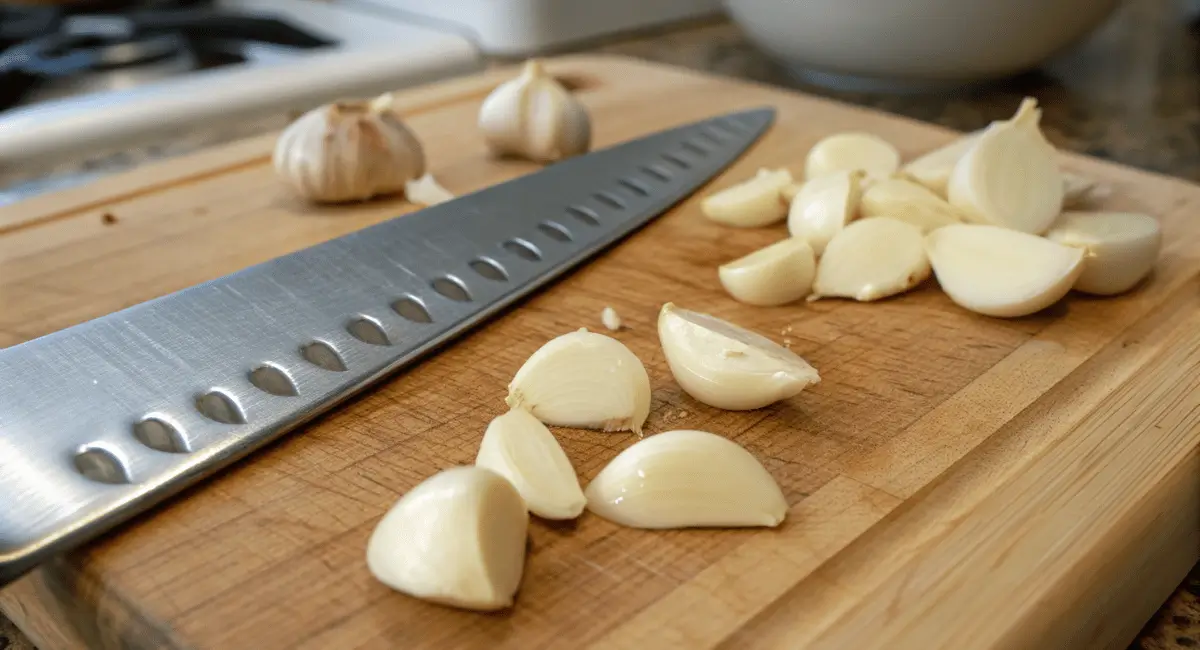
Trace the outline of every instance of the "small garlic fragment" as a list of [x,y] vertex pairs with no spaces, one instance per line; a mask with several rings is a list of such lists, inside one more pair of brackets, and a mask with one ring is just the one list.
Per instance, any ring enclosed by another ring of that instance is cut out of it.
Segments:
[[454,199],[454,195],[440,185],[436,179],[429,172],[416,179],[407,181],[405,187],[405,196],[411,202],[427,206],[431,206]]
[[932,191],[921,185],[903,178],[889,178],[875,182],[862,194],[859,211],[863,218],[882,216],[900,220],[918,227],[924,233],[943,226],[961,222],[960,214],[947,202]]
[[421,144],[394,109],[389,94],[372,101],[355,101],[334,103],[310,110],[287,127],[278,138],[273,153],[273,164],[276,174],[297,194],[313,202],[330,203],[366,200],[378,195],[401,192],[410,180],[420,177],[425,173],[425,155]]
[[856,217],[861,197],[861,184],[865,173],[857,171],[837,172],[818,177],[805,183],[790,204],[787,224],[790,236],[806,239],[816,255],[821,255],[828,243],[839,230]]
[[718,270],[719,280],[727,292],[735,299],[746,304],[761,306],[774,306],[789,303],[804,297],[811,291],[815,268],[815,256],[811,247],[806,240],[796,237],[789,237],[720,266]]
[[490,149],[497,155],[522,157],[539,163],[548,163],[587,152],[591,144],[590,118],[584,105],[545,70],[540,60],[530,59],[525,64],[519,76],[498,86],[483,100],[478,117],[478,124]]
[[1074,173],[1063,171],[1062,175],[1064,186],[1064,208],[1079,208],[1104,198],[1111,192],[1111,188],[1097,180]]
[[523,409],[514,409],[492,420],[485,432],[475,462],[476,466],[487,468],[509,480],[523,497],[530,512],[544,518],[558,520],[575,518],[583,511],[586,501],[570,461],[552,433],[535,417]]
[[623,526],[645,529],[664,529],[698,527],[776,527],[785,519],[788,507],[781,490],[771,475],[753,455],[735,442],[709,432],[692,430],[673,430],[642,439],[623,451],[604,467],[586,489],[589,510],[603,518]]
[[991,225],[957,224],[938,229],[926,235],[925,246],[934,272],[941,287],[954,302],[973,312],[996,317],[1018,317],[1032,314],[1054,304],[1066,294],[1084,269],[1084,249],[1060,244],[1035,235]]
[[680,387],[696,400],[714,407],[727,410],[752,410],[795,396],[807,387],[820,381],[819,373],[803,359],[794,353],[758,334],[712,316],[679,308],[667,302],[661,309],[658,322],[658,334],[669,368]]
[[911,161],[902,167],[902,171],[905,175],[943,198],[947,195],[948,184],[955,165],[983,133],[983,129],[957,138],[948,144],[927,153]]
[[1046,141],[1039,128],[1040,112],[1034,99],[1026,98],[1012,119],[990,125],[956,164],[948,186],[949,203],[963,213],[965,219],[974,223],[995,225],[1039,235],[1046,230],[1062,210],[1064,186],[1054,148]]
[[1154,218],[1145,214],[1121,212],[1081,212],[1069,211],[1063,213],[1046,234],[1046,238],[1064,245],[1083,248],[1087,252],[1083,271],[1072,287],[1081,292],[1097,295],[1115,295],[1129,290],[1150,273],[1158,258],[1162,240],[1161,228]]
[[728,226],[741,227],[762,227],[782,220],[787,215],[787,206],[780,192],[794,181],[788,169],[760,169],[754,177],[708,196],[700,204],[701,211],[709,219]]
[[512,408],[525,408],[545,424],[601,430],[611,432],[628,430],[639,434],[648,415],[651,395],[649,377],[642,363],[625,345],[613,338],[581,329],[552,339],[530,356],[518,371],[510,384],[506,403]]
[[377,524],[369,540],[366,551],[368,569],[379,581],[403,593],[429,601],[466,609],[488,611],[511,607],[523,573],[527,541],[528,515],[525,502],[511,483],[491,470],[468,466],[447,469],[427,479],[402,496]]
[[818,265],[811,301],[821,297],[843,297],[865,302],[876,300],[906,291],[916,286],[929,277],[931,270],[920,229],[912,224],[888,217],[874,217],[854,222],[836,235],[827,248]]
[[900,163],[900,155],[894,146],[876,135],[860,132],[847,132],[836,134],[823,138],[810,149],[806,159],[805,178],[809,180],[832,173],[862,170],[868,177],[879,178],[885,177],[898,170]]
[[622,325],[622,321],[618,313],[610,306],[606,306],[601,313],[601,321],[605,328],[611,331],[617,331],[621,329]]

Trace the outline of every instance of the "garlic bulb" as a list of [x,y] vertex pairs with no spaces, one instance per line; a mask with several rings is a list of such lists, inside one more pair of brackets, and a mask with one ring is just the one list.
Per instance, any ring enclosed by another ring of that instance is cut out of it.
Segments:
[[1087,252],[1083,271],[1073,285],[1076,290],[1096,295],[1112,295],[1128,291],[1151,272],[1157,260],[1162,242],[1161,228],[1154,218],[1146,214],[1119,212],[1069,212],[1063,213],[1046,234],[1046,238],[1064,245],[1083,248]]
[[811,290],[815,269],[815,254],[806,240],[796,237],[789,237],[718,267],[718,274],[721,284],[730,295],[742,303],[760,306],[775,306],[795,301],[807,295]]
[[805,238],[816,254],[820,255],[835,234],[856,217],[861,196],[861,183],[865,173],[861,171],[829,173],[806,182],[792,201],[788,213],[787,227],[791,236]]
[[417,179],[408,181],[405,186],[405,196],[411,202],[427,206],[431,206],[454,199],[454,195],[439,184],[432,174],[426,173]]
[[618,454],[587,487],[588,509],[607,520],[628,527],[646,529],[665,529],[695,527],[776,527],[786,518],[788,505],[777,483],[757,459],[737,443],[709,432],[690,430],[673,430],[643,439]]
[[1038,236],[991,225],[957,224],[941,228],[926,235],[926,250],[940,286],[954,302],[967,309],[981,314],[998,317],[1018,317],[1032,314],[1052,305],[1066,294],[1084,269],[1084,249],[1060,244]]
[[727,410],[752,410],[795,396],[809,386],[820,381],[819,373],[798,355],[760,335],[712,316],[679,308],[668,302],[661,308],[658,323],[658,334],[668,365],[679,386],[696,400],[714,407]]
[[874,178],[886,177],[896,171],[900,164],[900,155],[894,146],[876,135],[859,132],[847,132],[831,135],[821,140],[810,149],[806,159],[805,178],[809,180],[832,173],[860,170],[867,176]]
[[611,432],[628,430],[639,434],[648,415],[651,395],[649,377],[642,362],[624,345],[611,337],[581,329],[552,339],[528,358],[513,378],[506,401],[511,408],[525,408],[542,422],[553,425],[594,429]]
[[859,211],[862,218],[883,216],[896,219],[912,224],[924,232],[962,221],[960,213],[947,202],[926,187],[905,179],[895,177],[877,181],[864,191],[860,202]]
[[1054,148],[1046,141],[1039,128],[1040,112],[1033,99],[1025,99],[1013,119],[989,126],[956,164],[948,186],[948,201],[964,214],[965,219],[975,223],[995,225],[1039,235],[1046,230],[1062,210],[1064,187]]
[[496,154],[515,156],[542,163],[548,163],[587,152],[591,144],[590,118],[584,105],[546,71],[539,60],[531,59],[524,66],[519,76],[498,86],[483,101],[478,116],[478,124],[490,149]]
[[947,195],[949,181],[956,164],[982,134],[983,129],[958,138],[946,145],[918,157],[902,167],[902,171],[906,176],[942,197]]
[[381,582],[398,591],[432,602],[473,610],[497,610],[511,606],[523,574],[529,517],[522,497],[506,479],[488,469],[476,467],[455,467],[441,472],[427,479],[402,496],[377,524],[365,549],[368,569]]
[[909,290],[929,277],[931,270],[925,251],[922,232],[914,225],[888,217],[874,217],[854,222],[838,233],[829,244],[818,265],[811,300],[821,297],[844,297],[862,301],[873,301]]
[[703,214],[710,219],[725,225],[737,227],[759,227],[769,225],[782,220],[787,215],[787,206],[780,192],[794,181],[788,169],[767,170],[761,168],[754,177],[706,197],[701,203],[700,207]]
[[475,461],[476,466],[487,468],[509,480],[525,500],[530,512],[546,519],[573,519],[583,512],[586,501],[570,461],[552,433],[533,415],[523,409],[514,409],[492,420],[486,430]]
[[409,181],[425,174],[426,162],[422,145],[393,108],[389,94],[372,101],[341,102],[319,107],[304,114],[285,129],[278,138],[273,154],[273,165],[278,176],[300,195],[314,202],[331,203],[364,200],[380,195],[402,192]]

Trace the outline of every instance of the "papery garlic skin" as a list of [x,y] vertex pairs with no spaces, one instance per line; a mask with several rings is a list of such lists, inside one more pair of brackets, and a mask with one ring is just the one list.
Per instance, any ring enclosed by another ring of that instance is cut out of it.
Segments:
[[825,247],[835,234],[856,217],[861,196],[861,183],[865,174],[858,170],[849,172],[836,172],[818,177],[805,183],[790,204],[787,225],[790,236],[806,239],[816,255],[821,255]]
[[787,214],[787,204],[781,196],[782,190],[793,183],[793,177],[787,169],[760,169],[754,177],[706,197],[700,204],[701,212],[709,219],[727,226],[749,228],[766,226],[783,220]]
[[960,224],[943,227],[928,234],[925,239],[926,251],[937,279],[942,288],[955,303],[973,312],[996,317],[1011,318],[1029,315],[1051,306],[1066,295],[1084,269],[1084,249],[1060,244],[1041,237],[997,226],[968,224]]
[[889,178],[875,182],[863,192],[859,207],[859,213],[862,218],[877,217],[888,217],[900,220],[916,226],[924,233],[950,224],[963,222],[960,213],[946,201],[924,186],[902,178]]
[[864,302],[877,300],[909,290],[929,277],[931,268],[925,252],[922,231],[914,225],[888,217],[874,217],[854,222],[837,234],[827,247],[818,265],[811,300],[823,297],[845,297]]
[[511,381],[506,401],[510,408],[525,408],[545,424],[614,432],[627,430],[640,434],[649,411],[651,393],[649,377],[642,362],[621,342],[607,336],[582,329],[552,339],[528,358]]
[[949,182],[955,166],[965,152],[971,148],[984,131],[980,130],[958,138],[947,144],[916,158],[903,166],[901,170],[906,176],[943,198],[947,195]]
[[430,206],[453,200],[455,196],[439,184],[437,180],[430,173],[426,173],[419,178],[407,182],[405,186],[405,195],[407,199],[414,203],[426,206]]
[[782,491],[770,474],[752,454],[733,441],[708,432],[692,430],[674,430],[648,437],[627,448],[606,465],[586,489],[589,510],[602,518],[627,527],[646,529],[668,529],[698,527],[776,527],[785,520],[788,507]]
[[491,611],[511,607],[523,574],[529,516],[523,498],[509,481],[488,469],[477,467],[455,467],[441,472],[427,479],[402,496],[375,527],[366,549],[367,566],[373,576],[393,589],[424,600],[471,610]]
[[805,178],[809,180],[832,173],[860,170],[873,179],[885,177],[897,171],[901,160],[900,155],[894,146],[876,135],[860,132],[846,132],[836,134],[823,138],[810,149],[806,159]]
[[538,59],[530,59],[517,77],[499,85],[483,101],[478,116],[478,126],[492,152],[498,155],[522,157],[538,163],[548,163],[588,152],[591,145],[591,122],[586,107],[546,71]]
[[487,468],[509,480],[523,497],[530,512],[546,519],[559,520],[572,519],[581,514],[587,502],[569,459],[554,436],[538,419],[523,409],[514,409],[492,420],[485,432],[475,462],[476,466]]
[[660,311],[658,322],[658,334],[669,368],[680,387],[694,399],[713,407],[728,410],[753,410],[796,395],[821,380],[817,370],[796,354],[760,335],[713,316],[679,308],[667,302]]
[[1161,249],[1162,235],[1158,221],[1146,214],[1123,212],[1089,212],[1065,211],[1045,235],[1047,239],[1069,246],[1083,248],[1086,252],[1083,271],[1073,285],[1074,290],[1095,295],[1114,295],[1128,291],[1149,274],[1155,266]]
[[409,181],[425,174],[426,162],[422,145],[393,108],[388,95],[373,101],[339,102],[310,110],[287,127],[278,138],[273,153],[273,166],[278,177],[300,196],[317,203],[334,203],[365,200],[381,195],[402,192]]
[[815,269],[815,254],[806,240],[795,237],[789,237],[718,267],[718,274],[721,284],[732,297],[745,304],[760,306],[776,306],[795,301],[809,294],[811,290]]

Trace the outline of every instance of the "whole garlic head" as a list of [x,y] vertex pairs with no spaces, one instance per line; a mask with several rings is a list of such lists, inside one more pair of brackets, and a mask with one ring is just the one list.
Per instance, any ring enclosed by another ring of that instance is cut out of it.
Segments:
[[372,101],[339,102],[322,106],[305,113],[285,129],[277,140],[273,155],[273,165],[278,176],[300,195],[315,202],[332,203],[371,199],[375,196],[403,191],[408,181],[421,177],[425,173],[426,161],[422,144],[393,108],[390,95],[384,95]]
[[479,111],[478,124],[490,149],[496,154],[522,157],[536,162],[547,163],[587,152],[591,143],[590,118],[584,106],[572,94],[545,71],[539,60],[530,59],[518,77],[500,85],[485,98]]

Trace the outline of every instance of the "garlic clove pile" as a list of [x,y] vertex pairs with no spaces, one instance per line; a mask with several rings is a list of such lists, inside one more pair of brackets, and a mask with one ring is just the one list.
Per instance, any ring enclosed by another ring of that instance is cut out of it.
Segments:
[[885,177],[897,171],[900,164],[900,155],[894,146],[876,135],[860,132],[844,132],[825,137],[811,148],[806,159],[805,178],[809,180],[832,173],[860,170],[873,179]]
[[788,213],[787,227],[791,236],[805,238],[815,253],[820,256],[834,235],[856,216],[861,196],[861,184],[865,173],[857,171],[837,172],[821,176],[806,182],[792,201]]
[[915,225],[924,233],[943,226],[961,222],[960,214],[946,201],[924,186],[902,178],[889,178],[878,181],[870,186],[862,195],[859,211],[863,218],[882,216],[896,219]]
[[947,195],[949,181],[955,166],[965,153],[972,147],[984,131],[980,130],[961,137],[941,147],[916,158],[902,167],[902,171],[906,176],[942,197]]
[[1162,245],[1162,234],[1158,221],[1146,214],[1122,212],[1081,212],[1065,211],[1045,235],[1047,239],[1064,245],[1082,248],[1086,251],[1084,269],[1072,287],[1079,291],[1096,295],[1115,295],[1129,290],[1150,273],[1156,262]]
[[424,600],[466,609],[489,611],[511,607],[524,570],[528,517],[525,502],[511,483],[491,470],[478,467],[455,467],[441,472],[427,479],[402,496],[378,523],[369,540],[366,552],[368,569],[378,580],[396,590]]
[[820,381],[819,373],[798,355],[760,335],[712,316],[679,308],[668,302],[659,310],[658,333],[664,354],[673,375],[680,387],[696,400],[716,408],[728,410],[752,410],[795,396],[809,386]]
[[787,205],[781,197],[781,191],[794,182],[788,169],[760,169],[754,177],[706,197],[701,203],[700,207],[703,214],[708,218],[716,222],[733,227],[759,227],[769,225],[782,220],[787,214]]
[[589,510],[605,519],[627,527],[646,529],[666,529],[696,527],[776,527],[785,519],[788,507],[782,491],[770,474],[754,456],[735,442],[709,432],[690,430],[674,430],[648,437],[627,448],[606,465],[586,489]]
[[742,303],[759,306],[774,306],[789,303],[804,297],[810,292],[815,271],[815,254],[806,240],[796,237],[789,237],[718,267],[718,276],[722,285],[731,296]]
[[843,297],[865,302],[876,300],[906,291],[916,286],[929,277],[931,270],[924,248],[922,231],[912,224],[888,217],[873,217],[854,222],[836,235],[826,249],[818,265],[811,300],[821,297]]
[[530,512],[546,519],[573,519],[583,512],[586,501],[570,461],[552,433],[535,417],[523,409],[514,409],[492,420],[485,432],[475,462],[476,466],[487,468],[504,477],[513,484],[524,499]]
[[539,60],[532,59],[526,62],[519,76],[500,85],[489,94],[482,103],[478,117],[478,125],[489,147],[495,154],[522,157],[539,163],[548,163],[587,152],[591,145],[591,127],[590,118],[584,105],[546,71]]
[[940,286],[954,302],[973,312],[996,317],[1019,317],[1034,313],[1052,305],[1066,294],[1084,269],[1084,249],[1063,245],[1035,235],[990,225],[959,224],[944,227],[925,235],[926,250]]
[[651,392],[648,374],[640,360],[622,343],[611,337],[581,329],[552,339],[528,358],[511,381],[506,402],[512,408],[525,408],[545,424],[592,429],[611,432],[628,430],[639,434],[649,412]]
[[1054,148],[1046,141],[1039,128],[1040,112],[1033,99],[1025,99],[1013,119],[990,125],[956,164],[948,186],[948,201],[964,214],[965,219],[975,223],[995,225],[1039,235],[1046,230],[1062,210],[1064,187]]
[[297,194],[313,202],[332,203],[365,200],[380,195],[402,192],[408,182],[424,175],[426,166],[424,150],[418,139],[393,108],[390,96],[384,95],[373,101],[340,102],[319,107],[304,114],[285,129],[278,138],[273,153],[273,164],[276,174]]
[[437,180],[430,173],[426,173],[417,179],[407,181],[405,187],[405,196],[411,202],[427,206],[431,206],[454,199],[454,195],[439,184]]

